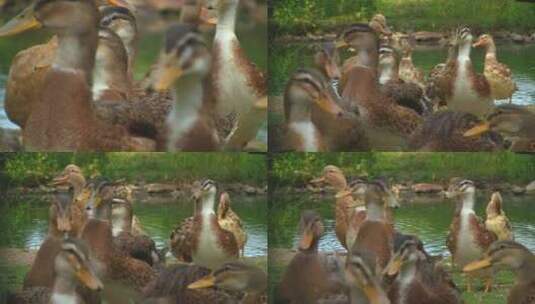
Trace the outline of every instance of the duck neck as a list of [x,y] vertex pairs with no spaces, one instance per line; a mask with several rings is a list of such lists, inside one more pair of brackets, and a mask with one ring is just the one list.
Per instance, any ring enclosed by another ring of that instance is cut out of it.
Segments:
[[73,190],[73,197],[76,198],[81,194],[85,186],[85,178],[84,180],[83,178],[78,181],[75,181],[71,183],[71,186]]
[[229,3],[221,5],[218,11],[218,23],[216,29],[216,35],[223,33],[229,33],[227,32],[235,33],[235,27],[238,9],[239,1],[230,1]]
[[370,202],[366,205],[367,213],[367,219],[373,221],[380,221],[384,219],[384,217],[385,211],[380,202]]
[[531,284],[535,283],[535,255],[534,255],[530,253],[526,253],[527,255],[520,267],[519,266],[516,270],[518,281],[526,283],[531,283]]
[[241,304],[252,304],[261,303],[261,298],[259,293],[254,293],[248,292],[250,293],[246,293],[245,295],[242,299],[240,303]]
[[96,49],[98,42],[98,35],[96,29],[87,29],[87,31],[83,33],[67,33],[58,37],[58,49],[52,66],[57,69],[71,71],[75,71],[79,70],[83,71],[90,85],[92,82],[92,73],[94,66]]
[[457,57],[458,61],[463,62],[470,61],[471,45],[470,43],[464,43],[459,46],[459,52]]
[[129,89],[130,79],[128,73],[128,67],[125,61],[120,58],[106,58],[106,56],[97,56],[99,60],[96,61],[93,77],[94,82],[93,87],[93,95],[96,100],[98,100],[103,91],[109,89],[118,91],[122,93],[127,93]]
[[397,66],[387,65],[383,65],[385,66],[380,66],[380,70],[379,83],[383,85],[392,80],[397,80],[398,70]]
[[496,47],[494,42],[489,42],[486,46],[486,53],[485,58],[488,59],[497,59],[496,52]]
[[301,102],[303,103],[296,103],[292,104],[292,105],[289,112],[289,121],[293,123],[306,123],[311,122],[311,109],[309,105],[305,102]]
[[359,47],[358,50],[357,56],[359,64],[366,67],[376,70],[378,65],[378,53],[377,46],[370,46],[366,47]]
[[209,218],[215,214],[214,208],[215,204],[215,194],[209,194],[203,199],[202,204],[201,214],[204,219]]
[[466,213],[472,213],[474,208],[475,200],[475,194],[473,193],[465,193],[463,197],[462,196],[462,201],[461,214]]
[[64,276],[66,275],[56,274],[56,278],[54,282],[52,293],[51,302],[53,304],[71,304],[64,301],[67,299],[73,299],[72,304],[76,303],[75,298],[76,300],[76,286],[75,279],[70,277]]

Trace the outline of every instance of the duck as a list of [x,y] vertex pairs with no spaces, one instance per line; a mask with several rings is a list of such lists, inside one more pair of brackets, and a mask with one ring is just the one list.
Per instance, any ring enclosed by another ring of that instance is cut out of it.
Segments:
[[317,212],[310,210],[304,210],[301,214],[299,228],[301,235],[298,247],[298,251],[288,265],[278,286],[277,295],[279,299],[291,303],[318,303],[321,298],[327,295],[332,282],[329,282],[329,275],[318,249],[319,242],[324,232],[324,226],[321,217]]
[[241,299],[240,304],[254,304],[267,303],[265,295],[265,292],[267,288],[267,275],[263,270],[255,266],[249,265],[242,262],[229,262],[224,264],[209,275],[198,280],[188,285],[188,289],[198,290],[213,287],[220,289],[245,293],[244,297]]
[[379,37],[381,41],[388,41],[391,37],[393,34],[388,25],[387,24],[386,17],[382,14],[375,14],[370,20],[368,24],[370,28],[374,30]]
[[512,142],[512,145],[510,149],[519,152],[530,152],[535,151],[525,144],[535,140],[535,137],[532,131],[535,126],[535,114],[525,107],[512,104],[501,104],[496,107],[493,112],[486,117],[484,121],[474,126],[463,134],[466,137],[479,137],[490,132],[497,132],[503,136],[506,139]]
[[192,258],[194,229],[194,221],[196,216],[200,214],[201,208],[201,194],[200,187],[193,190],[192,199],[194,203],[194,211],[192,216],[186,218],[172,230],[169,239],[169,247],[171,252],[175,257],[178,260],[185,263],[192,263]]
[[437,111],[444,108],[447,108],[446,97],[447,94],[451,94],[451,86],[455,77],[456,61],[458,54],[457,38],[454,33],[447,41],[446,45],[448,46],[448,54],[445,62],[435,65],[429,72],[425,89],[425,96],[430,99],[430,100],[433,105],[433,110]]
[[114,245],[111,225],[111,221],[113,193],[113,186],[104,180],[98,180],[90,185],[92,190],[90,198],[85,209],[88,216],[88,220],[80,238],[87,242],[97,260],[98,270],[102,277],[114,281],[121,282],[139,292],[153,280],[156,278],[157,271],[148,264],[138,259],[133,258],[118,248]]
[[323,121],[314,121],[313,116],[313,108],[317,106],[321,110],[334,116],[342,116],[344,111],[333,99],[333,95],[326,90],[326,81],[321,73],[313,69],[302,69],[295,71],[287,84],[284,96],[285,128],[284,141],[285,150],[305,152],[320,152],[328,150],[327,142],[323,135],[326,131],[321,124]]
[[373,304],[391,304],[386,292],[381,281],[380,274],[376,273],[373,263],[365,252],[361,252],[357,250],[349,253],[346,259],[344,274],[345,272],[345,278],[349,291],[349,303],[352,304],[366,303]]
[[222,229],[232,232],[237,242],[238,247],[240,251],[240,256],[244,256],[244,251],[245,245],[247,241],[247,234],[244,228],[243,222],[240,218],[232,209],[230,205],[231,201],[228,192],[222,192],[220,198],[217,213],[218,222]]
[[377,268],[381,270],[385,268],[393,254],[394,232],[392,225],[386,217],[387,211],[387,207],[389,203],[385,198],[387,191],[382,183],[377,181],[373,182],[368,182],[364,191],[364,199],[366,206],[366,219],[360,224],[351,248],[347,249],[351,252],[355,250],[368,253],[372,256]]
[[497,56],[497,52],[493,37],[489,34],[480,35],[477,40],[473,45],[474,48],[481,47],[485,47],[485,55],[484,70],[483,74],[489,83],[492,99],[497,100],[508,99],[510,104],[512,101],[512,96],[518,88],[512,77],[512,72],[508,66],[498,61]]
[[495,108],[494,101],[492,98],[490,86],[488,81],[484,75],[477,74],[474,70],[470,57],[473,37],[471,31],[466,27],[458,30],[456,34],[456,39],[458,43],[458,51],[456,61],[449,68],[452,77],[447,78],[449,82],[447,86],[449,89],[446,93],[446,101],[448,109],[455,111],[460,111],[470,113],[475,115],[479,118],[484,118]]
[[[16,54],[11,63],[6,85],[5,109],[8,117],[11,121],[20,127],[24,128],[29,115],[33,108],[34,101],[38,100],[41,94],[44,78],[53,62],[58,46],[58,36],[53,36],[47,43],[36,45],[21,51]],[[24,19],[28,18],[32,14],[31,7],[28,7],[12,20]],[[102,0],[98,0],[94,2],[98,5],[113,4],[108,1]]]
[[[446,243],[447,247],[451,254],[452,258],[452,264],[457,267],[462,268],[472,262],[481,258],[484,253],[497,238],[494,233],[486,229],[482,220],[474,211],[476,186],[472,180],[461,180],[451,186],[447,194],[448,198],[460,198],[460,204],[455,212],[449,231]],[[487,278],[485,289],[486,291],[490,290],[492,283],[492,279],[489,273],[484,273],[479,275]],[[471,283],[473,277],[469,277],[467,281],[467,289],[470,293],[472,289]]]
[[398,74],[399,68],[399,64],[396,53],[392,47],[388,45],[381,45],[379,52],[379,83],[382,94],[394,100],[398,104],[414,110],[420,115],[421,115],[428,111],[427,106],[422,100],[423,96],[423,90],[418,85],[413,82],[408,82],[401,80]]
[[[58,38],[58,44],[57,55],[44,78],[38,102],[33,106],[23,130],[24,145],[27,150],[126,150],[132,149],[135,144],[129,142],[129,137],[125,129],[118,126],[111,127],[104,122],[96,118],[91,105],[92,98],[91,94],[92,74],[98,37],[97,26],[100,16],[95,3],[78,1],[74,4],[67,6],[61,2],[42,0],[30,7],[24,17],[16,19],[0,29],[0,36],[10,36],[28,30],[40,27],[52,27]],[[44,13],[49,10],[59,12],[65,17],[52,24],[51,15]],[[79,50],[76,52],[70,51],[75,47]]]
[[217,220],[217,216],[214,210],[215,198],[217,191],[217,187],[214,181],[210,180],[206,180],[201,184],[200,193],[200,211],[194,216],[193,231],[193,237],[192,260],[196,265],[202,266],[214,270],[226,262],[237,260],[239,256],[239,247],[233,233],[222,228]]
[[77,286],[83,286],[93,291],[98,292],[103,289],[103,284],[101,280],[98,276],[92,264],[90,251],[87,245],[79,239],[75,238],[68,238],[61,241],[58,252],[53,259],[52,267],[55,274],[52,280],[52,287],[48,288],[38,287],[27,288],[8,299],[8,303],[49,303],[53,304],[74,303],[85,303],[82,295],[77,292]]
[[406,144],[408,136],[421,124],[421,117],[413,110],[400,106],[380,92],[378,81],[377,69],[379,57],[378,52],[378,40],[376,35],[367,24],[357,24],[346,30],[342,35],[342,39],[353,48],[357,50],[356,60],[348,59],[344,65],[341,84],[343,101],[349,103],[346,108],[356,108],[363,124],[363,128],[372,149],[395,150],[402,149]]
[[340,58],[339,56],[338,49],[333,41],[328,41],[320,44],[319,49],[314,56],[314,63],[316,68],[323,73],[324,77],[329,80],[332,90],[332,91],[337,97],[341,98],[339,91],[339,84],[341,76],[339,65]]
[[511,224],[505,213],[505,212],[502,208],[503,200],[501,194],[498,192],[493,192],[490,200],[486,208],[486,216],[485,225],[486,229],[492,232],[496,235],[498,240],[514,240],[514,237]]
[[84,213],[73,204],[73,198],[71,194],[67,193],[53,195],[52,203],[49,209],[48,235],[54,237],[61,238],[67,235],[74,237],[79,236],[83,227],[82,214]]
[[513,271],[516,275],[516,280],[515,284],[510,290],[507,299],[507,304],[530,304],[535,302],[535,256],[523,245],[510,240],[501,240],[492,244],[488,249],[484,257],[465,266],[463,271],[469,273],[483,269],[504,267]]
[[[239,0],[208,0],[205,6],[208,9],[215,9],[217,13],[216,23],[216,31],[213,42],[212,54],[213,58],[213,68],[210,75],[211,77],[212,91],[215,101],[219,129],[224,129],[225,127],[221,126],[222,122],[230,120],[237,121],[230,117],[236,117],[239,119],[241,115],[248,115],[255,103],[267,96],[266,87],[266,81],[263,74],[247,57],[241,45],[235,32],[235,28],[239,5]],[[267,113],[260,121],[266,121],[267,117]],[[230,123],[233,127],[235,123]],[[230,133],[224,131],[221,133]]]
[[166,31],[166,42],[158,60],[157,67],[153,74],[152,87],[159,92],[166,91],[174,84],[176,91],[181,93],[176,97],[167,119],[168,130],[167,151],[213,151],[219,149],[220,143],[216,129],[212,109],[215,102],[205,93],[204,82],[211,68],[211,55],[200,33],[191,25],[173,25]]
[[[112,204],[113,208],[112,213],[112,233],[114,246],[119,250],[125,253],[131,257],[143,261],[151,266],[153,266],[160,262],[160,258],[154,241],[146,235],[135,235],[132,231],[132,224],[133,214],[132,205],[126,201],[118,199],[113,199]],[[113,226],[113,220],[115,220],[117,224]]]
[[423,123],[412,133],[409,139],[409,149],[412,151],[419,151],[426,152],[436,151],[467,152],[471,151],[475,152],[488,151],[501,151],[505,148],[503,138],[498,132],[492,131],[480,136],[475,136],[469,137],[463,136],[466,132],[483,123],[481,119],[470,113],[447,110],[441,110],[425,116]]
[[402,304],[406,303],[417,304],[433,304],[431,303],[458,304],[463,303],[461,296],[459,291],[447,272],[441,267],[433,262],[422,248],[420,243],[412,239],[408,239],[401,245],[399,249],[392,258],[384,271],[384,276],[395,276],[394,280],[388,288],[388,295],[391,300],[392,304]]
[[410,44],[408,39],[402,39],[400,42],[401,46],[402,54],[399,65],[399,78],[408,83],[412,83],[418,85],[421,89],[425,88],[424,74],[422,70],[415,67],[412,58],[412,52],[413,50]]

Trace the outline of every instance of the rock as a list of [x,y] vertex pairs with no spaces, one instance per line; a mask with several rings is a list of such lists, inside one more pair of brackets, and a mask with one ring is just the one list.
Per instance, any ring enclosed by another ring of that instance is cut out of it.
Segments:
[[521,35],[516,33],[512,33],[511,36],[512,41],[516,43],[524,43],[525,41],[525,37]]
[[493,35],[492,35],[495,40],[509,40],[511,37],[511,33],[507,31],[496,31],[498,32],[494,32]]
[[412,190],[416,193],[439,193],[443,191],[443,186],[437,184],[423,183],[418,183],[420,184],[415,184],[412,186]]
[[443,37],[443,33],[424,31],[418,31],[420,32],[411,33],[417,43],[439,43]]
[[526,192],[529,194],[535,194],[535,181],[533,181],[527,185],[526,188]]
[[254,187],[248,185],[244,185],[243,187],[243,191],[248,195],[256,195],[257,193],[257,189]]
[[513,185],[511,189],[512,193],[515,195],[521,195],[525,193],[526,192],[526,188],[515,185]]
[[154,184],[149,184],[145,185],[145,188],[146,192],[151,193],[165,193],[172,192],[177,189],[176,185],[172,184],[166,184],[152,183]]
[[15,152],[20,151],[22,150],[21,133],[19,130],[7,129],[0,128],[0,151],[3,152]]

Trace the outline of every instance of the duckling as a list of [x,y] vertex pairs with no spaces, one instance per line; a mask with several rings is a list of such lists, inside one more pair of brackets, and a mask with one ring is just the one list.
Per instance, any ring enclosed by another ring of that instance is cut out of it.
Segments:
[[332,283],[328,281],[329,275],[321,259],[318,249],[319,241],[324,231],[324,226],[321,217],[314,211],[306,210],[302,212],[299,227],[301,234],[297,253],[293,258],[286,269],[278,288],[278,294],[280,298],[292,303],[318,303],[321,298],[327,294]]
[[447,107],[446,99],[446,95],[451,93],[452,89],[451,86],[453,82],[452,80],[456,74],[455,70],[456,68],[456,60],[458,53],[457,37],[453,33],[447,42],[448,50],[447,60],[443,63],[440,63],[434,66],[429,73],[425,90],[425,94],[431,101],[433,105],[433,109],[437,111],[443,107]]
[[237,259],[239,256],[239,250],[238,245],[233,233],[222,228],[219,224],[214,209],[217,188],[214,182],[210,180],[206,180],[201,184],[200,195],[200,212],[194,217],[193,230],[194,231],[193,238],[192,259],[195,264],[201,266],[211,269],[215,269],[224,263]]
[[83,227],[82,212],[73,203],[73,198],[71,194],[58,194],[54,195],[52,203],[49,209],[49,216],[48,235],[54,237],[61,238],[67,235],[74,237],[78,237],[80,234]]
[[514,238],[511,225],[502,207],[503,199],[499,192],[494,192],[491,197],[486,209],[486,216],[485,225],[486,229],[492,232],[497,236],[498,240],[514,240]]
[[320,49],[314,56],[314,62],[316,66],[330,82],[333,93],[338,97],[341,98],[339,91],[339,84],[341,76],[341,73],[338,65],[340,60],[338,50],[334,42],[330,41],[321,44]]
[[[471,180],[462,180],[452,186],[448,193],[448,197],[456,197],[460,199],[460,206],[458,206],[449,230],[446,244],[452,256],[452,261],[454,265],[461,268],[482,257],[484,253],[488,248],[497,238],[494,233],[486,229],[484,223],[474,212],[475,196],[476,186]],[[491,274],[485,273],[479,275],[487,276],[486,291],[490,289],[492,282]],[[471,277],[467,281],[467,290],[471,292]]]
[[387,24],[385,16],[381,14],[375,14],[372,18],[368,24],[370,28],[374,30],[379,37],[381,41],[388,41],[393,34],[392,33],[392,32]]
[[224,229],[233,233],[240,251],[240,255],[244,257],[244,248],[247,241],[247,234],[244,228],[243,222],[235,212],[231,209],[230,202],[230,198],[228,192],[224,192],[220,195],[220,199],[217,212],[218,222],[222,229]]
[[481,118],[492,112],[495,106],[491,94],[490,86],[485,76],[475,73],[470,57],[473,37],[469,28],[463,28],[457,31],[456,35],[458,43],[458,53],[456,61],[451,67],[450,72],[452,77],[448,77],[450,91],[446,93],[446,100],[447,106],[450,110],[467,112],[475,115]]
[[412,83],[417,84],[421,89],[425,88],[424,82],[424,74],[422,70],[414,66],[412,59],[412,47],[407,39],[402,39],[401,41],[402,55],[399,66],[399,78],[408,83]]
[[[0,36],[8,36],[17,34],[24,31],[42,26],[46,28],[52,27],[58,36],[58,46],[57,55],[51,67],[46,73],[38,100],[34,105],[28,117],[23,133],[25,148],[29,150],[123,150],[128,149],[135,144],[131,142],[126,130],[119,126],[111,127],[104,122],[96,118],[91,105],[92,98],[90,89],[92,81],[91,77],[94,64],[96,46],[98,39],[97,26],[100,16],[94,3],[77,1],[68,5],[60,1],[53,1],[41,0],[30,7],[24,17],[10,22],[0,29]],[[57,14],[46,14],[50,10],[62,15],[59,21],[50,19]],[[77,52],[72,52],[72,48],[77,48]]]
[[378,39],[374,32],[366,25],[358,24],[345,31],[342,37],[350,46],[358,50],[354,60],[345,63],[342,76],[342,93],[343,101],[351,104],[345,108],[357,108],[363,123],[363,128],[372,148],[376,149],[399,150],[405,146],[407,138],[417,127],[421,122],[421,118],[415,111],[398,105],[391,99],[382,94],[379,89],[377,76],[378,52]]
[[[224,120],[231,116],[235,116],[239,119],[241,115],[247,115],[255,103],[266,96],[266,82],[263,74],[257,68],[247,57],[239,42],[235,32],[235,26],[239,4],[239,0],[208,0],[205,7],[217,10],[217,19],[216,32],[213,44],[213,69],[211,74],[213,94],[217,110],[216,111],[218,117]],[[265,115],[262,121],[267,119]]]
[[455,285],[445,270],[441,267],[434,264],[429,258],[419,243],[414,240],[409,239],[403,243],[397,252],[392,258],[384,272],[388,276],[396,276],[393,282],[389,289],[388,294],[393,304],[400,303],[420,304],[449,303],[463,303],[460,294]]
[[421,115],[428,111],[427,106],[422,100],[423,96],[423,90],[416,84],[412,82],[407,82],[400,79],[398,75],[399,67],[397,56],[392,48],[387,45],[381,45],[379,52],[379,82],[382,94],[394,100],[398,104],[414,110]]
[[441,110],[425,117],[423,123],[415,131],[411,136],[409,140],[409,147],[411,151],[456,151],[461,152],[474,151],[501,151],[504,147],[503,139],[499,133],[493,131],[477,137],[468,137],[464,136],[465,133],[483,122],[472,114],[461,112],[457,112],[446,110]]
[[379,275],[375,273],[374,265],[370,264],[370,260],[369,256],[358,251],[351,251],[346,259],[345,274],[346,281],[349,286],[349,290],[350,298],[349,303],[352,304],[366,303],[373,304],[389,304],[391,303],[381,283]]
[[505,99],[509,99],[510,104],[512,101],[512,96],[517,89],[518,89],[516,84],[512,78],[512,72],[505,64],[498,62],[496,54],[496,46],[491,35],[485,34],[479,37],[477,41],[473,45],[473,47],[483,47],[486,49],[484,70],[484,75],[488,82],[489,82],[492,98],[496,100]]
[[[475,137],[493,131],[499,133],[512,142],[514,147],[516,143],[525,142],[529,142],[535,139],[533,129],[535,126],[535,114],[524,107],[511,104],[503,104],[496,107],[496,109],[487,117],[485,122],[480,123],[464,133],[464,136],[469,137]],[[517,152],[529,152],[534,150],[529,150],[529,144],[525,150],[517,146]]]
[[323,134],[324,130],[319,122],[313,120],[312,111],[314,106],[316,106],[325,112],[335,116],[342,116],[344,112],[333,99],[333,97],[325,87],[326,82],[324,77],[320,73],[315,70],[303,69],[295,72],[289,81],[286,88],[284,97],[285,119],[285,145],[287,150],[315,152],[325,151],[328,149],[326,141]]
[[169,134],[167,143],[169,151],[212,151],[219,148],[219,139],[215,129],[212,110],[213,103],[205,93],[203,86],[205,78],[210,70],[211,62],[211,56],[200,33],[192,25],[177,25],[169,28],[166,34],[166,41],[158,62],[158,69],[154,72],[153,87],[158,91],[166,91],[174,82],[176,91],[181,93],[177,97],[167,119]]
[[213,287],[231,291],[242,292],[246,293],[239,303],[246,304],[266,303],[265,298],[261,299],[267,288],[267,276],[264,271],[257,267],[245,264],[241,262],[227,262],[211,274],[199,280],[188,285],[188,288],[196,290],[204,288]]
[[494,243],[489,247],[483,259],[471,263],[465,266],[463,271],[470,273],[474,271],[478,271],[482,269],[487,269],[491,267],[496,268],[503,266],[512,270],[516,275],[516,282],[509,292],[507,304],[530,304],[535,303],[535,256],[524,246],[511,240],[502,240]]
[[103,288],[103,284],[97,275],[91,260],[91,255],[89,249],[85,243],[78,239],[67,238],[61,242],[60,248],[57,254],[53,260],[53,271],[55,275],[51,283],[54,286],[50,288],[32,288],[26,289],[7,301],[10,303],[49,303],[53,304],[78,303],[86,303],[81,295],[77,293],[77,286],[84,286],[95,291],[99,291]]

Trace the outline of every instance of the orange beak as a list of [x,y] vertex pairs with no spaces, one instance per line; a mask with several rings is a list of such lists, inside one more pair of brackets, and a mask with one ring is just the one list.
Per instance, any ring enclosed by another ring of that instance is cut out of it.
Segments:
[[330,93],[325,93],[316,100],[316,104],[317,104],[319,108],[328,113],[338,116],[342,115],[344,111],[343,110],[333,99]]
[[125,0],[108,0],[108,2],[110,5],[122,7],[129,8],[130,6],[130,4]]
[[478,136],[481,134],[488,132],[490,129],[490,124],[487,122],[477,125],[464,133],[463,136],[465,137],[469,137]]
[[304,231],[303,234],[303,236],[299,244],[299,249],[303,250],[307,250],[308,249],[312,246],[314,239],[313,233],[311,229],[307,227]]
[[199,17],[200,21],[208,25],[214,26],[212,25],[217,25],[218,21],[218,19],[215,15],[215,12],[205,7],[202,7],[200,13]]

